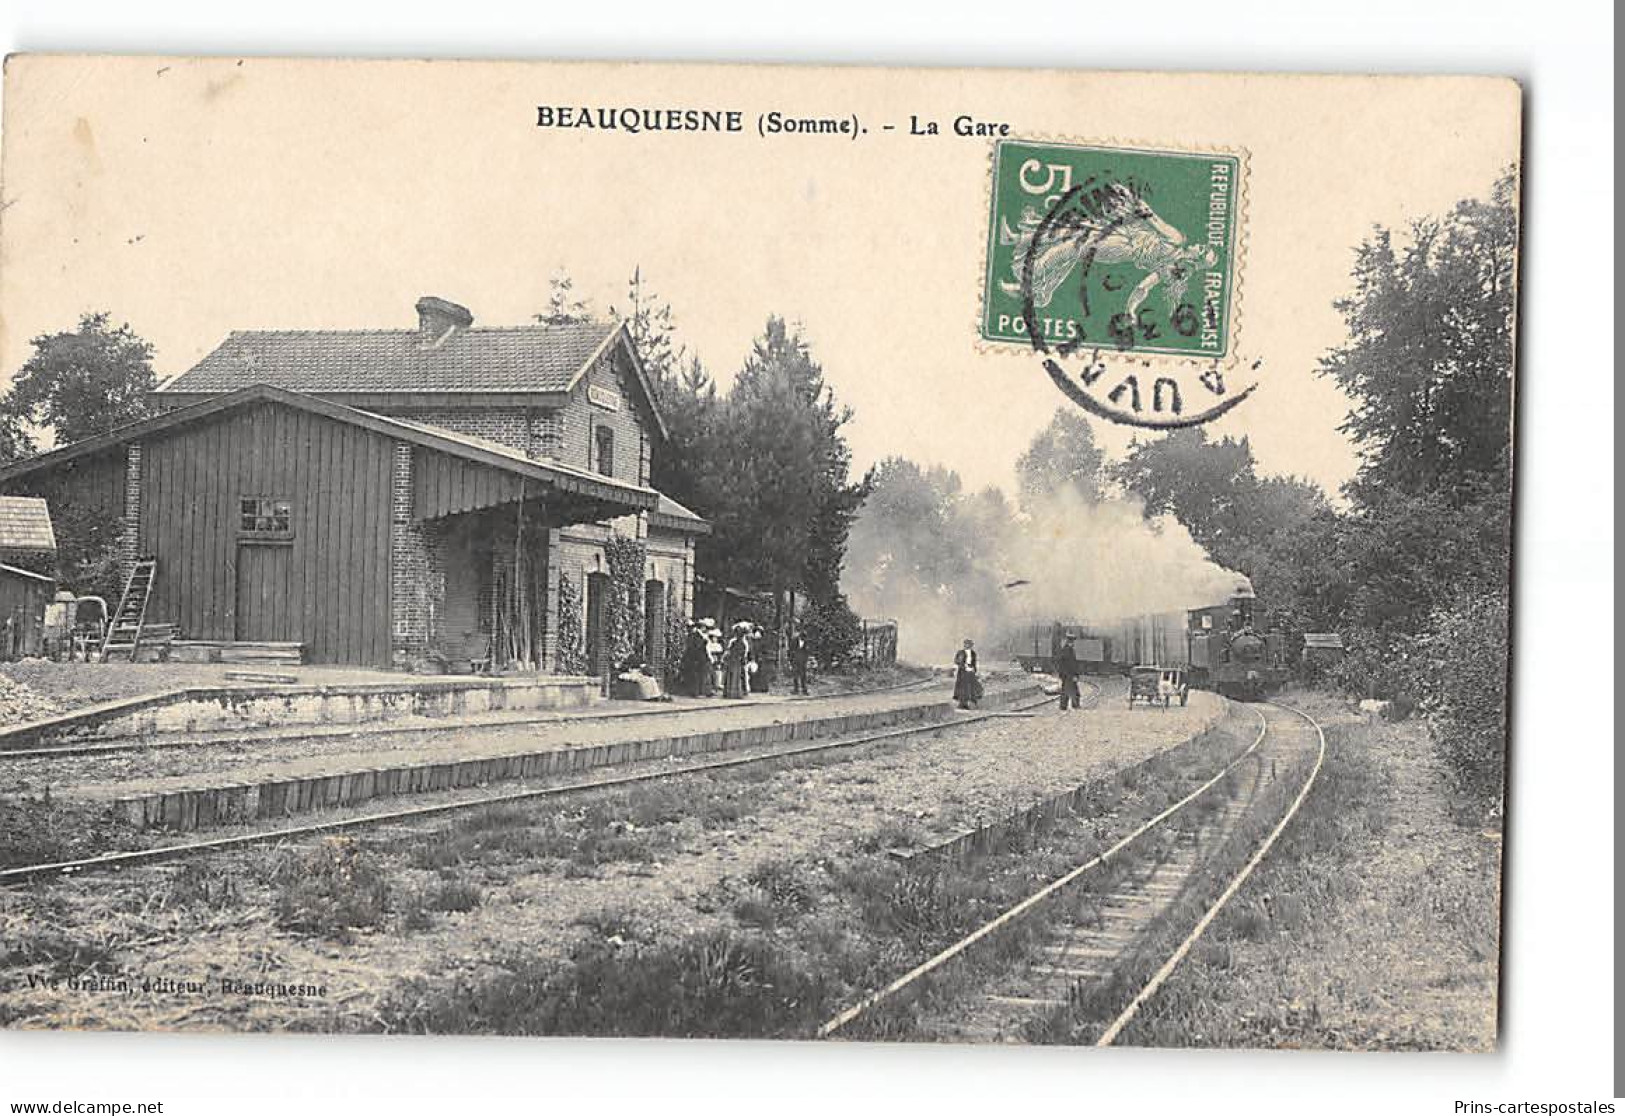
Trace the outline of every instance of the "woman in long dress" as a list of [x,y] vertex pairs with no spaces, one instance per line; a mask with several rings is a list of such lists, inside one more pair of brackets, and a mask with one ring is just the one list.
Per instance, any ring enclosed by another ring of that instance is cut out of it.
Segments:
[[977,657],[973,641],[967,638],[955,656],[955,681],[953,697],[959,709],[966,709],[979,702],[981,695],[981,687],[977,672]]
[[723,697],[728,698],[742,698],[746,696],[746,674],[745,667],[747,652],[744,635],[735,632],[728,641],[723,657],[724,679]]
[[703,631],[698,625],[691,625],[688,634],[681,660],[680,675],[683,691],[690,696],[697,697],[704,696],[710,671],[707,641]]
[[714,627],[707,629],[706,660],[706,681],[705,696],[714,697],[723,689],[723,646],[719,632]]

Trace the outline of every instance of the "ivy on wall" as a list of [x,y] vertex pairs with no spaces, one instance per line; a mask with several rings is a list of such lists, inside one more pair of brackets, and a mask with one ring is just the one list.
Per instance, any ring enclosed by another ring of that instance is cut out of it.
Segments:
[[605,543],[606,561],[610,583],[604,606],[604,622],[611,668],[615,668],[635,657],[641,660],[644,656],[644,576],[647,559],[647,547],[638,540],[612,533]]
[[583,606],[581,593],[576,582],[567,571],[560,571],[558,591],[558,670],[560,674],[579,675],[588,673],[588,669],[583,626]]

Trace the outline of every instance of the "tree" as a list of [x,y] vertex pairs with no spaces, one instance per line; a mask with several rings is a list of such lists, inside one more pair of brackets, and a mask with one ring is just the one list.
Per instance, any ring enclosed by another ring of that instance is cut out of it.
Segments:
[[5,409],[10,401],[0,401],[0,467],[34,455],[37,451],[37,447],[22,418]]
[[691,356],[678,339],[672,307],[653,292],[638,267],[629,278],[625,318],[630,337],[651,384],[668,431],[665,444],[656,446],[651,463],[651,481],[659,490],[705,517],[710,515],[718,496],[709,481],[713,477],[715,437],[718,427],[719,398],[714,383],[697,356]]
[[1466,788],[1494,801],[1504,768],[1506,659],[1511,528],[1511,426],[1517,223],[1515,182],[1510,173],[1494,184],[1488,201],[1464,199],[1445,217],[1413,222],[1403,244],[1381,227],[1355,251],[1352,295],[1336,304],[1348,323],[1349,341],[1322,358],[1319,373],[1333,378],[1352,401],[1344,427],[1360,452],[1360,470],[1346,489],[1354,508],[1316,536],[1333,540],[1307,591],[1344,632],[1350,653],[1337,671],[1345,688],[1426,711],[1440,752]]
[[[663,395],[682,373],[685,365],[685,348],[677,341],[675,323],[671,306],[649,288],[639,268],[635,268],[628,282],[627,312],[623,317],[643,368],[659,394]],[[611,314],[622,317],[612,306]]]
[[864,483],[850,483],[850,451],[841,432],[852,412],[836,403],[806,342],[781,319],[771,316],[718,413],[709,448],[713,535],[702,542],[702,559],[725,583],[771,589],[776,595],[795,590],[819,599],[839,596],[838,580],[851,523],[868,489]]
[[21,368],[0,407],[6,417],[0,424],[0,455],[33,448],[21,424],[27,423],[48,430],[57,444],[69,444],[141,419],[153,412],[148,395],[157,386],[151,364],[152,346],[133,332],[127,323],[113,329],[107,312],[84,313],[75,331],[41,335],[32,339],[33,352]]
[[1078,496],[1088,503],[1098,502],[1101,497],[1101,483],[1104,455],[1095,443],[1093,431],[1087,419],[1074,408],[1057,409],[1050,422],[1033,440],[1026,451],[1019,457],[1016,465],[1022,500],[1026,507],[1064,492]]
[[549,280],[549,297],[546,309],[541,313],[535,315],[535,320],[544,325],[555,326],[579,324],[591,320],[589,303],[575,294],[573,281],[566,271],[561,268],[554,271]]
[[1143,500],[1147,518],[1172,514],[1189,530],[1194,540],[1222,565],[1233,569],[1252,538],[1248,498],[1257,488],[1256,464],[1248,440],[1226,437],[1217,442],[1210,441],[1201,426],[1176,430],[1154,440],[1134,443],[1125,459],[1112,469],[1114,479]]
[[1318,374],[1333,378],[1354,403],[1343,427],[1361,452],[1361,466],[1348,494],[1359,503],[1375,504],[1390,490],[1415,494],[1442,490],[1470,499],[1471,478],[1486,478],[1493,488],[1509,487],[1517,230],[1516,183],[1510,171],[1493,186],[1489,200],[1463,200],[1446,216],[1413,222],[1404,248],[1382,227],[1356,250],[1353,294],[1335,304],[1347,322],[1350,341],[1323,357]]
[[664,442],[654,450],[651,467],[652,481],[655,487],[702,516],[710,518],[722,502],[718,457],[722,423],[722,403],[713,381],[697,357],[692,357],[680,375],[668,379],[660,393],[660,404],[669,435]]

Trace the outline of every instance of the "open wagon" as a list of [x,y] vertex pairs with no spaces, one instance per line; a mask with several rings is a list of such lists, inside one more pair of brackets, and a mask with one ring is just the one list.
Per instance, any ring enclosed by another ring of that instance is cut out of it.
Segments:
[[1181,669],[1152,666],[1137,666],[1131,669],[1129,679],[1129,707],[1133,708],[1136,702],[1150,705],[1159,704],[1165,709],[1176,699],[1182,707],[1188,703],[1189,685]]

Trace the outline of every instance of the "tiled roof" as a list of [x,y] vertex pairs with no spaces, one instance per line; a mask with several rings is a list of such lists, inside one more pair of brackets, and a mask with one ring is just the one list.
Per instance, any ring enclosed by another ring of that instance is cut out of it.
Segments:
[[651,514],[651,524],[689,533],[708,534],[711,529],[710,524],[700,516],[667,495],[660,493],[658,505]]
[[57,546],[46,500],[35,497],[0,496],[0,547],[11,549],[55,551]]
[[566,325],[459,329],[438,343],[417,329],[350,331],[235,331],[195,366],[160,389],[165,392],[223,392],[263,383],[289,390],[320,394],[386,392],[557,392],[566,390],[619,325],[612,322],[588,322]]

